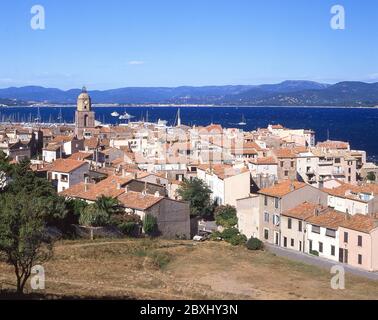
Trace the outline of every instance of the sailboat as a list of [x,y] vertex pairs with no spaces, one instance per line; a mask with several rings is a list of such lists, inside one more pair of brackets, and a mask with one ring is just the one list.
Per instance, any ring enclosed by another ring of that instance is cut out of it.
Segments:
[[239,126],[243,126],[247,125],[246,120],[244,115],[243,113],[241,122],[238,123]]
[[119,117],[120,120],[129,120],[135,117],[126,112],[126,109],[124,113],[124,114],[120,116]]

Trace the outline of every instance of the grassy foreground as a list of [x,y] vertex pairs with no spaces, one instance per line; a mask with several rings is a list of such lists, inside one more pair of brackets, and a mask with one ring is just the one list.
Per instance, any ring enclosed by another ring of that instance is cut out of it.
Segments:
[[[346,275],[346,290],[332,290],[330,284],[332,274],[326,270],[277,257],[270,253],[249,251],[243,247],[232,247],[228,244],[215,242],[195,243],[188,241],[144,240],[102,240],[92,241],[66,241],[57,243],[54,250],[54,258],[45,265],[46,279],[46,290],[35,295],[36,298],[46,297],[51,298],[97,298],[148,299],[378,299],[378,282]],[[12,268],[4,264],[0,264],[0,289],[5,290],[13,289],[11,285],[15,280]]]

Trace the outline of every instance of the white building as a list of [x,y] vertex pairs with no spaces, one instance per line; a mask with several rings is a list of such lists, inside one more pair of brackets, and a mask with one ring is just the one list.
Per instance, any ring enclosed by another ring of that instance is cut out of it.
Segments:
[[48,170],[48,174],[49,180],[53,181],[57,188],[57,192],[61,192],[71,187],[84,181],[85,176],[89,171],[89,165],[87,162],[83,161],[68,159],[57,159]]
[[322,257],[332,260],[337,261],[339,260],[339,234],[338,229],[341,224],[347,219],[347,215],[333,210],[331,210],[323,214],[318,214],[311,217],[307,220],[306,230],[307,240],[306,253],[312,254],[316,252]]

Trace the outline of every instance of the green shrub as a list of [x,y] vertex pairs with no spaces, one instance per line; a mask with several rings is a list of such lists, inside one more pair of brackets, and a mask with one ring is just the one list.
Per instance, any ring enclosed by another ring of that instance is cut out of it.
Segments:
[[315,250],[311,250],[310,253],[310,254],[315,256],[319,256],[319,252]]
[[244,235],[239,233],[228,240],[229,243],[234,246],[245,245],[245,244],[247,241],[247,237]]
[[211,240],[217,240],[221,239],[235,246],[240,245],[242,245],[246,243],[247,239],[245,235],[240,234],[239,230],[235,228],[229,228],[227,229],[226,229],[222,232],[214,232],[211,236]]
[[263,243],[263,242],[256,238],[252,237],[247,241],[246,246],[249,250],[262,250],[264,246]]
[[156,217],[152,216],[153,215],[146,214],[143,221],[143,228],[145,233],[149,235],[153,235],[157,233],[157,221]]
[[214,214],[215,218],[216,224],[225,228],[231,228],[237,225],[238,221],[237,216],[237,212],[235,207],[228,205],[224,206],[221,206],[216,209]]

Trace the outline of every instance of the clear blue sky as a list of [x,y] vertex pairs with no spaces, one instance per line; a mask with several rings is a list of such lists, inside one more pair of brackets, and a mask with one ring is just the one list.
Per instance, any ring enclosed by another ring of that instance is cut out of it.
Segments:
[[[305,79],[333,83],[344,80],[378,81],[378,1],[372,0],[142,0],[2,0],[0,8],[0,35],[1,43],[0,76],[0,87],[31,85],[39,85],[67,89],[86,85],[90,89],[103,89],[130,86],[160,86],[276,83],[286,79]],[[344,5],[346,12],[346,30],[336,31],[330,28],[331,7],[336,4]],[[46,29],[42,31],[32,30],[30,26],[31,15],[30,10],[34,4],[42,4],[46,11]]]

